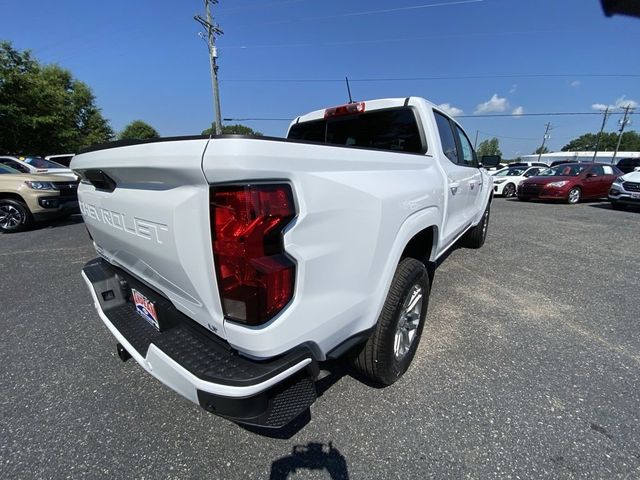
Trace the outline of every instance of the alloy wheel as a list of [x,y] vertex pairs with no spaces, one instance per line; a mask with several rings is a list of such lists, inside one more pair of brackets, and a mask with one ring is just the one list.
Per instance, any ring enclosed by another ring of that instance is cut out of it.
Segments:
[[419,284],[415,284],[410,290],[410,292],[403,303],[394,339],[394,356],[398,360],[402,359],[410,350],[417,336],[417,331],[421,316],[423,300],[423,293],[422,288]]
[[0,205],[0,227],[6,230],[10,230],[14,229],[20,225],[23,221],[23,216],[21,212],[16,208],[12,205]]

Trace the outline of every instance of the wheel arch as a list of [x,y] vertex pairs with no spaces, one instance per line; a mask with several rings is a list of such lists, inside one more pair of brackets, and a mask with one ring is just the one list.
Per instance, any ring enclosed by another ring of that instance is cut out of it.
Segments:
[[438,243],[438,238],[439,232],[437,226],[431,225],[416,233],[407,243],[401,255],[398,263],[407,258],[413,258],[423,263],[425,266],[429,275],[430,284],[432,285],[435,273],[436,265],[434,260]]
[[16,193],[10,192],[0,192],[0,200],[5,199],[10,199],[19,201],[24,204],[27,205],[27,203],[24,198],[20,195]]

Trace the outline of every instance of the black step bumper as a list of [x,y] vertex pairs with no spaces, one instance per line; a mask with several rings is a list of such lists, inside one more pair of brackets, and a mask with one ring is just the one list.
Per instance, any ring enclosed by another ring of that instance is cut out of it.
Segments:
[[[93,296],[96,308],[102,319],[117,340],[145,370],[181,394],[213,413],[240,423],[265,427],[280,428],[305,411],[316,400],[315,379],[319,369],[310,349],[303,345],[283,355],[263,361],[256,361],[241,356],[224,341],[177,310],[167,298],[130,275],[101,259],[95,259],[84,265],[83,275]],[[154,302],[161,330],[155,328],[137,313],[131,297],[132,287]]]

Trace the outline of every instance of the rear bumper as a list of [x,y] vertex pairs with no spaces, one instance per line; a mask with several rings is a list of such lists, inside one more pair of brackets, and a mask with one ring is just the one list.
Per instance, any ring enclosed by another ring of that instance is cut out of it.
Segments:
[[[239,423],[275,428],[284,426],[303,412],[316,400],[315,380],[317,373],[317,363],[308,348],[301,346],[279,357],[262,361],[251,360],[238,355],[229,345],[176,310],[168,300],[134,278],[101,259],[95,259],[85,265],[82,275],[89,288],[99,315],[116,339],[146,371],[177,392],[211,412]],[[155,302],[159,314],[166,321],[159,331],[137,314],[130,298],[132,286]]]

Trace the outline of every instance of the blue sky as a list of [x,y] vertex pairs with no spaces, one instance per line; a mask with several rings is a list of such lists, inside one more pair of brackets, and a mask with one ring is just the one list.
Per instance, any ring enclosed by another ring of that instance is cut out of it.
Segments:
[[[351,86],[356,99],[419,95],[439,104],[445,103],[470,115],[483,110],[488,113],[583,112],[595,111],[592,105],[640,102],[640,77],[589,77],[576,74],[640,74],[640,20],[627,17],[604,17],[598,0],[398,0],[393,2],[378,0],[221,0],[214,13],[226,34],[218,41],[223,118],[291,118],[308,111],[346,102],[345,84],[335,81],[347,75],[355,80]],[[135,118],[147,121],[166,136],[200,133],[212,119],[211,91],[206,46],[197,34],[201,29],[192,16],[204,10],[201,0],[111,0],[107,2],[64,0],[57,2],[0,0],[1,38],[11,40],[18,49],[31,49],[42,62],[61,64],[91,86],[104,113],[116,130]],[[528,153],[539,146],[546,121],[555,126],[548,146],[557,150],[577,135],[599,129],[601,118],[595,115],[574,117],[461,118],[472,140],[478,130],[480,140],[498,135],[505,158]],[[287,121],[246,121],[248,125],[270,135],[285,135]],[[469,77],[473,78],[390,81],[371,81],[379,78]],[[571,74],[563,77],[521,77],[526,74]],[[608,121],[607,131],[617,129],[617,115]],[[314,80],[301,82],[281,80]]]

